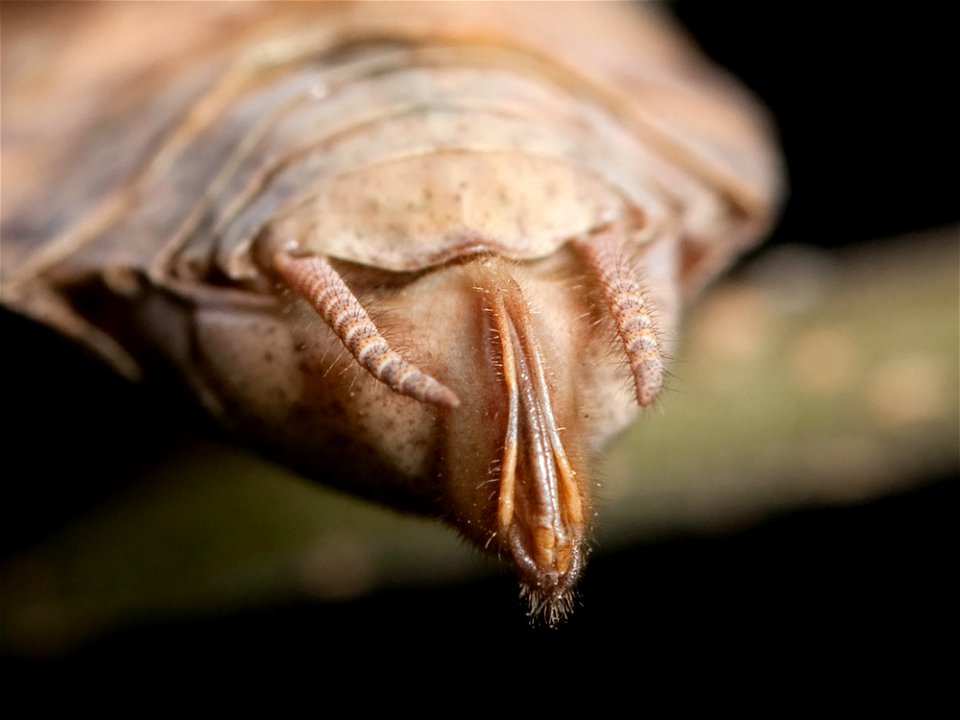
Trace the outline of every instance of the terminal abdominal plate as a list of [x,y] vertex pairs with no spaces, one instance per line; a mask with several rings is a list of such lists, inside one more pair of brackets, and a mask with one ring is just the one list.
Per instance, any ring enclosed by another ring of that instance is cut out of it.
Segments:
[[[398,442],[389,435],[368,434],[377,454],[394,467],[419,468],[403,484],[479,546],[496,553],[512,564],[533,614],[553,624],[571,608],[573,588],[584,565],[592,511],[588,457],[637,413],[638,389],[660,384],[658,364],[655,379],[645,378],[640,368],[659,360],[655,347],[645,349],[647,363],[639,363],[624,333],[625,323],[640,312],[622,313],[631,284],[620,282],[627,266],[618,253],[619,264],[608,268],[603,253],[584,256],[584,247],[569,246],[549,259],[520,263],[485,253],[437,268],[403,286],[393,287],[372,301],[382,336],[347,288],[365,275],[346,266],[345,282],[325,260],[306,265],[311,283],[300,283],[288,260],[278,262],[279,274],[295,292],[308,301],[366,373],[323,373],[324,381],[336,385],[346,383],[354,405],[365,402],[356,389],[383,388],[358,417],[390,427],[422,426],[425,443]],[[370,328],[370,337],[398,337],[396,356],[407,354],[420,377],[437,378],[458,399],[455,405],[410,392],[378,374],[354,344],[353,324],[340,318],[357,314]],[[340,295],[343,309],[332,313],[327,296]],[[324,291],[323,283],[335,284],[337,293]],[[644,323],[652,323],[644,309]]]

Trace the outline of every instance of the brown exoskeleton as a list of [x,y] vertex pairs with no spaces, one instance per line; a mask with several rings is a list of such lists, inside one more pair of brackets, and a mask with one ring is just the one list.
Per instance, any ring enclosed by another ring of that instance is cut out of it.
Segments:
[[[659,394],[682,303],[767,228],[778,196],[778,163],[758,108],[729,78],[708,65],[658,16],[627,4],[358,4],[203,7],[202,17],[152,5],[94,7],[92,23],[50,22],[44,26],[64,50],[57,58],[35,51],[27,31],[5,42],[5,100],[17,108],[4,123],[3,303],[76,338],[132,379],[143,375],[144,358],[159,356],[178,370],[210,411],[250,441],[307,474],[334,475],[341,487],[391,504],[443,517],[476,543],[510,560],[534,609],[552,621],[564,614],[583,565],[592,515],[589,460]],[[132,40],[106,51],[99,42],[108,27]]]

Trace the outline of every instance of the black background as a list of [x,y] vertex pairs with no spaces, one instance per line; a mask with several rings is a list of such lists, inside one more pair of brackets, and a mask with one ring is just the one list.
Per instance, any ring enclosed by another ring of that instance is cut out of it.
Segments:
[[[615,648],[630,648],[630,663],[723,664],[740,653],[777,662],[809,654],[828,664],[887,658],[892,662],[923,657],[956,627],[949,611],[957,598],[947,590],[947,577],[955,575],[956,477],[932,477],[922,489],[858,507],[804,511],[733,536],[678,539],[592,560],[581,587],[582,605],[569,623],[555,631],[527,626],[510,577],[426,592],[398,591],[343,605],[302,605],[238,613],[232,616],[133,628],[91,643],[65,661],[209,662],[297,657],[311,666],[337,664],[345,674],[359,662],[367,674],[412,672],[408,652],[418,648],[442,663],[496,655],[510,664],[555,665],[561,684],[568,664],[605,667]],[[790,176],[791,196],[773,242],[806,242],[835,247],[958,221],[957,113],[947,107],[957,96],[955,24],[931,7],[819,4],[680,2],[675,9],[708,53],[743,79],[769,104],[781,134]],[[2,525],[4,551],[20,549],[96,503],[124,482],[124,469],[149,459],[150,438],[202,419],[182,416],[182,404],[135,391],[44,330],[3,312],[5,348],[31,347],[6,359],[5,404],[17,426],[17,447],[6,447],[16,469],[5,471]],[[105,438],[116,448],[115,471],[98,478],[77,478],[71,471],[88,466]]]
[[834,246],[887,237],[957,221],[958,207],[957,72],[956,48],[949,36],[952,22],[929,6],[831,7],[828,12],[810,4],[679,2],[674,9],[707,52],[742,79],[768,104],[779,128],[792,190],[775,240]]

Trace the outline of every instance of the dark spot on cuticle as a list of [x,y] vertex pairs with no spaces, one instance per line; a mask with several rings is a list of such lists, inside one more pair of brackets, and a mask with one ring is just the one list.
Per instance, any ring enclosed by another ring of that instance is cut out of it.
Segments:
[[381,422],[382,429],[385,431],[391,431],[395,426],[395,422],[394,418],[390,417],[385,417]]

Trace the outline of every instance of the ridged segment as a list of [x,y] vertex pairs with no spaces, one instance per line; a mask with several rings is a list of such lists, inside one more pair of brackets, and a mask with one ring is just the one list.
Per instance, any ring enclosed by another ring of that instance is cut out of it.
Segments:
[[292,290],[306,299],[338,337],[357,362],[375,378],[396,392],[419,401],[445,407],[459,406],[459,399],[449,388],[403,359],[382,336],[367,313],[336,271],[325,258],[314,256],[296,257],[284,251],[275,256],[274,267]]
[[605,232],[577,242],[577,246],[586,259],[588,266],[599,282],[615,324],[617,333],[623,344],[634,379],[637,401],[643,408],[651,405],[655,400],[663,384],[664,362],[650,304],[635,273],[622,259],[622,239],[614,232]]

